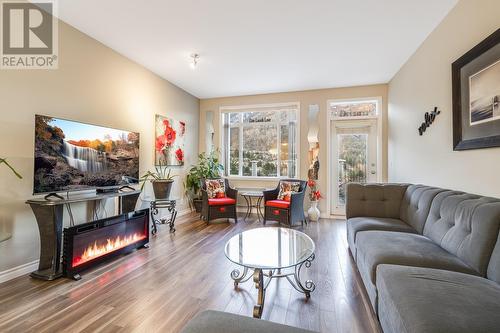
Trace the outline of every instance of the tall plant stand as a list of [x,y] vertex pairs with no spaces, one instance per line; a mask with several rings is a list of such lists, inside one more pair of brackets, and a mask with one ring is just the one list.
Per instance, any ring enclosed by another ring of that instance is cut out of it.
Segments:
[[[174,233],[176,231],[175,226],[175,222],[177,214],[176,205],[176,199],[155,199],[150,202],[150,211],[152,223],[152,233],[153,235],[157,234],[158,230],[157,226],[160,224],[168,224],[170,233]],[[170,215],[168,218],[163,217],[159,217],[159,209],[167,209]]]

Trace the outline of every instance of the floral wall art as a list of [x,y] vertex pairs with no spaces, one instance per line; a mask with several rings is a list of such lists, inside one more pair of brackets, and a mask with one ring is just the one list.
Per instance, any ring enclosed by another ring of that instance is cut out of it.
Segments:
[[156,165],[179,166],[184,165],[185,141],[185,135],[186,127],[185,122],[176,120],[171,118],[159,115],[155,115],[155,161]]

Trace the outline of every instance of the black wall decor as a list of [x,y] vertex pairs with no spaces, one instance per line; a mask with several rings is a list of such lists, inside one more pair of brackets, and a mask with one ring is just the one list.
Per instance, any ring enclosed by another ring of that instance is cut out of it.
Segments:
[[452,65],[453,131],[453,150],[463,150],[496,147],[500,147],[500,29],[497,30],[458,59]]
[[418,129],[419,135],[423,135],[423,134],[426,130],[434,121],[436,117],[436,116],[440,114],[440,112],[437,107],[434,107],[434,110],[431,112],[426,112],[424,116],[424,122],[422,123]]

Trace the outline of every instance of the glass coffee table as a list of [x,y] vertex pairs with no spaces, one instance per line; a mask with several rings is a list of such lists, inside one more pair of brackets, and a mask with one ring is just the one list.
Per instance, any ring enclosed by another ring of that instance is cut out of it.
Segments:
[[253,277],[253,281],[258,292],[258,298],[253,310],[253,317],[261,318],[263,310],[266,290],[270,282],[276,278],[286,278],[293,288],[302,293],[308,298],[315,289],[315,283],[311,280],[306,280],[303,284],[300,277],[302,267],[309,268],[315,257],[315,245],[312,239],[304,233],[293,229],[272,227],[265,227],[245,231],[232,237],[225,245],[225,255],[232,262],[242,267],[242,270],[236,268],[230,273],[235,287]]

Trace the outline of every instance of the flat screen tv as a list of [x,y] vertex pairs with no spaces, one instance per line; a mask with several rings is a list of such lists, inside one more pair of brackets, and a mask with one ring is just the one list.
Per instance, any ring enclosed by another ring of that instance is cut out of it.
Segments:
[[137,183],[139,174],[139,133],[132,132],[93,125],[41,115],[35,115],[35,123],[34,194],[51,193],[92,189],[117,187],[123,185]]

